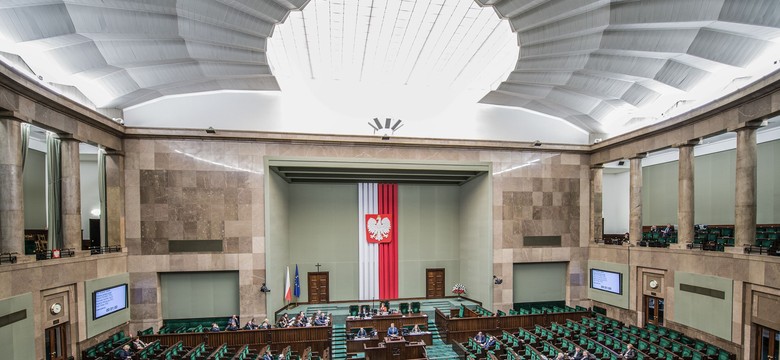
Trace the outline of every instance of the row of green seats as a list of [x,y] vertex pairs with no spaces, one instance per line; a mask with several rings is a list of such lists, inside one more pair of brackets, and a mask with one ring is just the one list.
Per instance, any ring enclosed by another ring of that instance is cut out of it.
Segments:
[[170,347],[163,352],[158,358],[161,358],[167,360],[171,360],[180,358],[180,354],[184,349],[182,341],[179,341],[179,342]]
[[207,359],[210,360],[222,360],[228,358],[228,348],[227,343],[224,343],[214,351]]
[[120,345],[130,340],[125,334],[124,331],[120,331],[103,341],[89,348],[84,351],[84,357],[88,359],[92,359],[107,353]]
[[507,346],[514,348],[518,347],[520,345],[520,341],[514,336],[505,330],[502,330],[502,334],[501,341],[507,344]]
[[647,330],[660,336],[667,336],[674,340],[680,339],[682,342],[693,346],[695,350],[705,353],[708,357],[713,357],[717,354],[718,359],[728,359],[736,357],[732,353],[713,345],[700,340],[690,338],[683,335],[676,331],[664,327],[651,324],[646,325]]
[[181,358],[184,360],[196,360],[201,359],[203,354],[206,352],[206,348],[205,343],[200,343],[199,345],[190,350],[190,352],[186,354]]
[[161,347],[159,340],[156,341],[150,344],[141,350],[139,354],[139,359],[150,359],[154,357],[154,355],[160,351]]
[[482,316],[493,316],[493,313],[486,309],[478,305],[477,305],[474,311],[479,315]]

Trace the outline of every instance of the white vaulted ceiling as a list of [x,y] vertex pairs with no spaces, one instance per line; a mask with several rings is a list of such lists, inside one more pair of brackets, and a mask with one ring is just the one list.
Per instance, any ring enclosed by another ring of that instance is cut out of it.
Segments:
[[710,98],[736,89],[776,68],[779,57],[777,43],[780,38],[780,2],[776,0],[575,0],[556,1],[535,0],[475,0],[484,5],[492,5],[501,16],[509,20],[520,45],[520,55],[515,69],[503,83],[484,97],[480,102],[522,107],[565,119],[593,133],[613,132],[615,128],[648,125],[668,115],[681,105],[698,106]]
[[[171,95],[200,93],[218,90],[277,90],[306,103],[294,86],[309,86],[328,95],[323,102],[347,100],[338,106],[392,108],[409,104],[442,108],[454,107],[441,92],[459,90],[476,94],[458,98],[485,105],[470,113],[458,108],[447,113],[422,112],[419,116],[398,111],[406,119],[416,120],[419,130],[424,119],[443,118],[442,122],[431,124],[431,132],[412,136],[448,137],[460,123],[475,122],[452,137],[468,133],[501,134],[500,139],[514,139],[524,134],[516,125],[537,122],[542,128],[563,120],[588,133],[613,135],[652,124],[736,90],[779,68],[780,50],[780,0],[288,0],[4,0],[0,2],[0,55],[8,59],[19,55],[34,73],[63,89],[73,86],[97,107],[132,109]],[[252,120],[243,123],[253,130],[306,131],[289,125],[309,116],[281,114],[271,127],[264,127],[255,107]],[[360,94],[370,94],[369,86],[395,89],[375,104],[359,99]],[[491,105],[503,112],[501,120],[481,118]],[[340,132],[336,123],[341,114],[327,119],[329,128],[311,130]],[[537,114],[506,111],[506,107],[531,110]],[[263,99],[274,105],[267,109],[283,108],[276,99]],[[340,96],[340,90],[354,88],[356,94]],[[401,116],[386,111],[371,116]],[[362,113],[352,114],[355,119],[365,119]]]
[[[47,72],[46,67],[55,66],[61,71],[49,73],[54,77],[66,77],[60,82],[76,84],[97,106],[123,108],[167,95],[226,89],[245,90],[279,90],[278,85],[269,67],[266,54],[267,38],[271,36],[275,25],[285,19],[291,10],[300,8],[308,0],[219,0],[197,1],[155,0],[141,1],[104,0],[7,0],[0,3],[0,34],[4,41],[15,43],[29,51],[36,51],[43,59],[56,59],[56,64],[38,64],[38,71]],[[35,62],[31,57],[25,57],[26,62]]]

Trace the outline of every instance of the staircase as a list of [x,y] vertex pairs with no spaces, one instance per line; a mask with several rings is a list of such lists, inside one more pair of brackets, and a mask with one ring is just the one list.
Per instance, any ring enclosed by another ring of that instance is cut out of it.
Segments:
[[346,337],[346,333],[345,324],[333,324],[333,330],[331,346],[330,357],[332,359],[346,359],[347,355]]
[[461,359],[455,352],[450,344],[445,344],[442,340],[434,320],[428,320],[428,329],[432,334],[433,344],[426,346],[426,350],[427,358],[433,360],[440,360]]

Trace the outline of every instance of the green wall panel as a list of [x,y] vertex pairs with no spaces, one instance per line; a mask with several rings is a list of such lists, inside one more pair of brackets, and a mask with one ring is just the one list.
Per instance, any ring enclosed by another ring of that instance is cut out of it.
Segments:
[[513,265],[513,303],[552,301],[566,301],[566,295],[567,263],[563,262],[555,262],[551,263],[517,263]]
[[427,268],[445,268],[445,285],[453,286],[458,280],[460,270],[458,237],[459,207],[459,193],[461,189],[457,186],[409,185],[399,185],[399,246],[399,297],[418,297],[425,296],[425,276]]
[[[467,292],[466,296],[482,302],[486,308],[491,308],[493,301],[493,288],[492,273],[493,265],[492,256],[493,252],[492,239],[492,195],[491,180],[489,175],[482,175],[461,186],[459,214],[460,248],[460,282],[466,286]],[[446,284],[451,286],[455,284]]]
[[162,314],[164,319],[184,319],[189,318],[229,316],[235,314],[239,314],[239,279],[237,271],[217,271],[213,272],[196,272],[160,273],[160,279],[162,298]]
[[93,320],[93,303],[92,294],[94,291],[117,285],[128,284],[128,296],[130,296],[129,276],[128,272],[108,277],[90,280],[85,281],[85,305],[87,337],[90,338],[130,321],[130,302],[128,298],[128,307],[124,310]]
[[37,150],[29,149],[25,162],[23,177],[24,201],[24,217],[26,229],[47,229],[46,210],[46,191],[45,160],[46,154]]
[[[625,264],[612,263],[590,260],[588,262],[588,269],[586,277],[586,284],[588,287],[588,298],[597,301],[614,306],[626,309],[629,309],[629,291],[630,287],[629,272],[629,266]],[[605,291],[592,289],[590,286],[590,269],[597,269],[615,272],[622,274],[622,294],[613,294]]]
[[[673,321],[698,329],[722,338],[731,341],[732,327],[733,279],[682,272],[674,272],[674,317]],[[681,290],[681,284],[692,285],[696,287],[721,291],[725,294],[724,299]]]
[[329,295],[331,301],[358,299],[358,193],[356,184],[291,184],[289,188],[288,228],[289,238],[289,257],[291,286],[294,281],[295,264],[299,265],[301,292],[300,301],[308,301],[307,272],[317,271],[315,264],[322,264],[321,271],[329,271],[330,283]]
[[0,300],[0,317],[26,309],[26,318],[2,327],[0,327],[0,351],[2,351],[2,358],[10,360],[27,360],[35,358],[35,347],[34,318],[32,292]]
[[642,205],[642,221],[643,225],[648,225],[677,224],[678,174],[678,161],[672,162],[649,166],[643,168]]
[[267,287],[272,291],[262,296],[266,296],[267,313],[272,314],[284,305],[284,294],[285,270],[289,260],[289,231],[288,227],[289,219],[288,211],[289,205],[289,185],[276,174],[266,169],[266,175],[265,212],[266,235],[265,242],[266,270],[265,274]]
[[757,174],[757,223],[762,224],[775,224],[780,223],[780,165],[780,141],[773,141],[764,143],[758,145]]

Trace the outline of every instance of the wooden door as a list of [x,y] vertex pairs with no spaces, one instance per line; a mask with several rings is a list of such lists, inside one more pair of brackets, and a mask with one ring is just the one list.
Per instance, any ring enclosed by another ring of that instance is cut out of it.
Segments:
[[313,304],[320,303],[329,303],[329,272],[308,272],[308,295],[309,303]]
[[763,360],[775,360],[780,359],[780,332],[776,330],[758,325],[756,327],[757,331],[756,344],[757,346],[756,353],[752,358]]
[[67,334],[68,323],[66,322],[45,330],[45,352],[46,360],[65,360],[67,357],[67,350],[69,346]]
[[645,324],[652,324],[660,326],[663,326],[664,322],[664,299],[652,296],[646,296],[644,301],[645,319]]
[[445,274],[445,269],[441,268],[436,268],[434,269],[426,269],[426,298],[441,298],[445,296],[444,288]]

